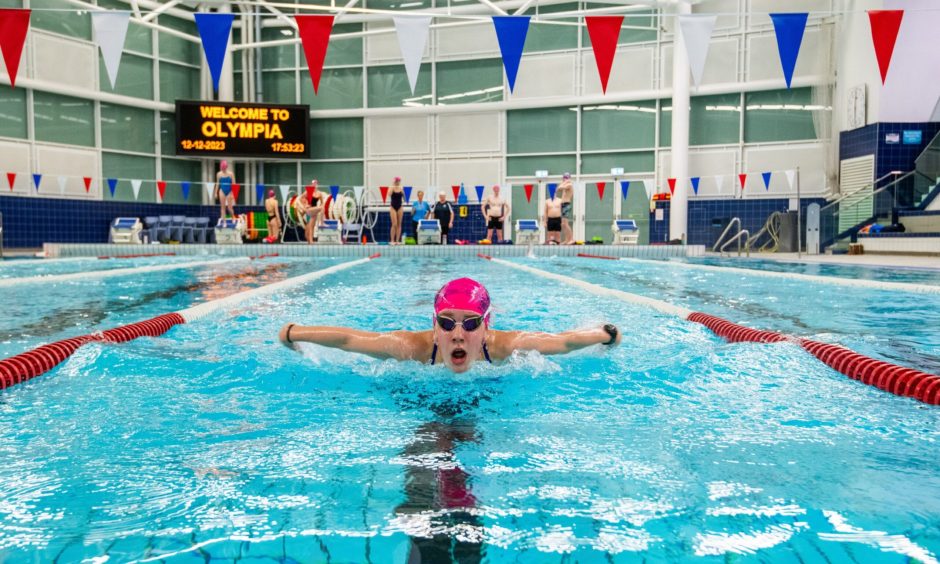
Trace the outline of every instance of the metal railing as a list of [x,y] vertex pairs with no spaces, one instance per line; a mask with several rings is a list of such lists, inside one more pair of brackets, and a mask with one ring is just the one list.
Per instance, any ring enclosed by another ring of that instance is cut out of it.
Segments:
[[1,211],[0,214],[0,260],[3,260],[3,216]]
[[745,229],[741,229],[740,231],[722,245],[719,251],[722,255],[725,249],[731,244],[735,242],[738,242],[737,251],[738,256],[740,256],[742,248],[741,241],[744,240],[744,249],[748,258],[750,255],[749,237],[750,237],[749,231]]
[[[727,246],[736,241],[738,242],[738,257],[741,253],[741,239],[744,235],[745,249],[749,258],[749,247],[748,243],[750,234],[747,230],[741,228],[741,222],[739,217],[733,217],[729,223],[716,241],[712,248],[713,252],[723,253]],[[729,233],[734,226],[737,226],[738,230],[730,239],[724,241],[725,236]]]

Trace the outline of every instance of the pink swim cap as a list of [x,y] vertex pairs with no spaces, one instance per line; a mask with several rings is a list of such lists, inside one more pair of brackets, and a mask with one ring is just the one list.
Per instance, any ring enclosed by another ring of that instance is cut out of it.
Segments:
[[486,317],[484,321],[489,322],[490,297],[485,287],[478,282],[469,278],[460,278],[448,282],[437,292],[434,302],[435,315],[446,309],[455,309],[471,311]]
[[220,163],[220,167],[223,171],[228,168],[228,164],[226,160],[222,160]]
[[268,191],[268,197],[274,197],[275,195],[275,191],[273,189]]

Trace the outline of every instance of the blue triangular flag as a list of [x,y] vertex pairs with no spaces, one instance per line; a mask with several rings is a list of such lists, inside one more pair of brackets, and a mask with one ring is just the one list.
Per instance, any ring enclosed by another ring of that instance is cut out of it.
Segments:
[[620,181],[622,194],[622,199],[627,199],[628,194],[628,190],[630,183],[630,181],[626,180]]
[[334,202],[337,200],[339,192],[339,186],[337,185],[331,185],[330,187],[330,191],[332,198]]
[[405,201],[406,203],[410,203],[410,198],[413,188],[412,186],[404,186],[403,189]]
[[114,197],[115,193],[115,191],[118,180],[114,178],[108,178],[107,181],[111,196]]
[[263,203],[265,187],[264,184],[259,183],[256,187],[256,202]]
[[793,74],[809,13],[771,13],[770,16],[773,22],[775,30],[779,55],[787,86],[790,89]]
[[475,188],[478,200],[478,201],[482,202],[483,198],[483,195],[485,188],[483,185],[476,185]]
[[232,187],[232,177],[223,177],[219,179],[219,187],[222,192],[226,197],[230,194]]
[[460,184],[460,189],[458,195],[457,203],[461,205],[467,204],[467,198],[464,187],[463,183]]
[[189,181],[185,181],[181,183],[181,186],[183,198],[183,199],[188,201],[190,190],[191,185]]
[[493,21],[498,40],[506,74],[511,92],[513,91],[515,81],[531,17],[525,16],[493,16]]
[[762,174],[764,185],[765,183],[765,190],[769,190],[769,187],[771,179],[772,172],[763,172]]
[[42,174],[34,174],[32,175],[35,187],[38,193],[38,191],[40,186]]
[[699,189],[700,177],[691,177],[690,180],[693,190],[695,195],[697,195],[698,189]]
[[549,199],[554,199],[556,191],[558,184],[556,183],[548,183],[547,186],[548,191]]
[[195,13],[195,20],[202,42],[208,66],[213,80],[214,90],[218,91],[220,77],[235,14],[215,13]]

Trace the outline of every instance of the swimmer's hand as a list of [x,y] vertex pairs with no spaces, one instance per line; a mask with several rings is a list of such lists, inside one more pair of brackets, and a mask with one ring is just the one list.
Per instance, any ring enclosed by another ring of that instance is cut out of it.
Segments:
[[605,324],[602,328],[605,333],[609,336],[608,340],[602,343],[603,344],[609,346],[619,345],[621,341],[621,335],[618,329],[615,325],[611,324]]
[[282,327],[279,333],[279,338],[282,344],[287,347],[292,349],[297,350],[296,341],[291,340],[291,330],[297,325],[294,323],[288,323]]

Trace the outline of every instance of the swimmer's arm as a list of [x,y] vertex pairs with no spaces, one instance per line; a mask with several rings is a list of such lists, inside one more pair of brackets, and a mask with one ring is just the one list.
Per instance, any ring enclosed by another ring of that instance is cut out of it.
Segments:
[[[497,342],[502,346],[496,347],[500,352],[499,356],[503,358],[507,357],[516,350],[530,350],[539,352],[543,354],[564,354],[593,345],[609,343],[611,336],[601,327],[590,328],[567,331],[561,333],[527,332],[516,331],[503,333],[497,337]],[[619,330],[613,345],[618,345],[622,339]]]
[[314,326],[303,326],[289,323],[281,329],[279,336],[282,343],[289,346],[297,342],[309,342],[346,351],[364,354],[380,359],[408,360],[417,358],[419,340],[413,332],[405,331],[397,331],[382,333],[372,332],[342,327]]

